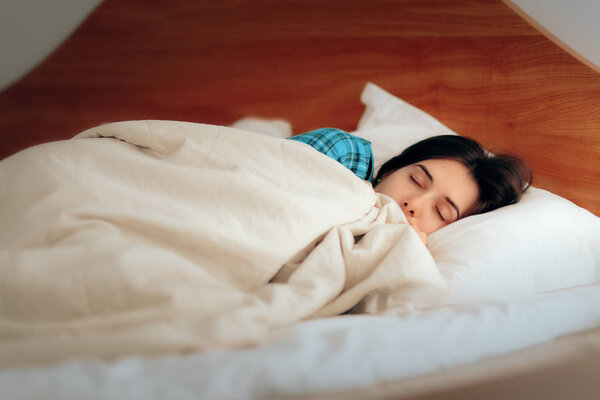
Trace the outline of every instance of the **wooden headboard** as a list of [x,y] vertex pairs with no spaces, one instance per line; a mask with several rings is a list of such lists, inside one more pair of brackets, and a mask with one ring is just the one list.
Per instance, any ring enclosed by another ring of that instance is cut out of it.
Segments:
[[478,139],[492,150],[517,152],[533,167],[536,186],[551,190],[600,215],[600,75],[571,56],[525,22],[500,0],[305,0],[293,1],[261,0],[105,0],[53,55],[13,86],[0,93],[0,158],[33,144],[70,137],[87,128],[109,121],[137,119],[162,119],[183,120],[226,125],[245,115],[290,120],[296,133],[326,125],[353,130],[363,110],[358,96],[368,80],[435,116],[458,133]]

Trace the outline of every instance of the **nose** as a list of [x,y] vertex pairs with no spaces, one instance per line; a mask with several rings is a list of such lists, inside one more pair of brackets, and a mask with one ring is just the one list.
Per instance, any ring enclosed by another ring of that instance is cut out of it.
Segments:
[[412,217],[416,216],[417,212],[417,207],[415,207],[414,203],[409,204],[407,201],[403,201],[401,205],[402,210],[403,210],[406,215],[410,215]]
[[427,201],[426,196],[412,196],[403,199],[401,203],[401,207],[405,215],[412,217],[419,217],[421,213],[424,208]]

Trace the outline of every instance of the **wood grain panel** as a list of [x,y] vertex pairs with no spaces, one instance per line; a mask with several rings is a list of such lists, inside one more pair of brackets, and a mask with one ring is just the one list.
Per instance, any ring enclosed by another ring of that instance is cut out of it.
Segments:
[[371,81],[434,115],[456,131],[478,139],[493,150],[515,152],[527,160],[534,169],[536,185],[551,190],[600,215],[600,76],[549,41],[499,0],[394,0],[230,1],[208,0],[106,0],[52,56],[15,85],[0,93],[0,158],[43,141],[69,138],[83,129],[108,121],[154,118],[228,124],[245,115],[289,119],[296,132],[324,126],[353,130],[363,110],[358,98],[365,83]]

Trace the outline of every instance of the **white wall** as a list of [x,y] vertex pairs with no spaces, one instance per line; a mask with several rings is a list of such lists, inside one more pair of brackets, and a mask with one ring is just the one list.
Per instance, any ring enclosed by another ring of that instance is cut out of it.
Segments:
[[538,24],[549,33],[549,37],[567,50],[594,69],[600,72],[600,0],[504,0],[507,4],[515,6]]
[[69,36],[102,0],[0,0],[0,90],[6,88],[31,70],[49,55]]

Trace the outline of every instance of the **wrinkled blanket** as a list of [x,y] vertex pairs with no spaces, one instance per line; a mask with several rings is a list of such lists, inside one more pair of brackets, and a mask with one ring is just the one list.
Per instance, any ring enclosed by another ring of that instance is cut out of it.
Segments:
[[73,139],[33,147],[0,162],[0,367],[51,362],[74,357],[114,357],[126,355],[153,355],[259,344],[272,330],[305,318],[331,316],[346,311],[372,290],[405,283],[444,286],[433,260],[396,205],[336,162],[301,143],[218,126],[166,121],[134,121],[103,125],[81,133]]

